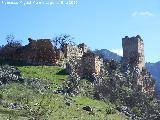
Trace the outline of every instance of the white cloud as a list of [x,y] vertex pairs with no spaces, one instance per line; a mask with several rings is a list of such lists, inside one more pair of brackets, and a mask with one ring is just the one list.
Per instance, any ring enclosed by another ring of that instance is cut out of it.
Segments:
[[121,49],[112,49],[111,51],[118,54],[118,55],[123,56],[123,50]]
[[153,17],[154,15],[152,12],[148,11],[136,11],[132,13],[132,17],[140,16]]
[[136,11],[132,13],[132,17],[133,17],[137,16],[138,12]]

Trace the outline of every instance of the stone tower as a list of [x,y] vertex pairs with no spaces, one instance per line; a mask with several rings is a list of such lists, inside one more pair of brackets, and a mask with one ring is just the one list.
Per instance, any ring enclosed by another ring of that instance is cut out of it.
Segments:
[[137,37],[133,37],[129,38],[127,35],[125,38],[122,38],[123,55],[123,61],[124,65],[127,65],[128,64],[133,67],[138,67],[141,71],[145,65],[144,60],[144,45],[143,41],[139,35],[135,36]]

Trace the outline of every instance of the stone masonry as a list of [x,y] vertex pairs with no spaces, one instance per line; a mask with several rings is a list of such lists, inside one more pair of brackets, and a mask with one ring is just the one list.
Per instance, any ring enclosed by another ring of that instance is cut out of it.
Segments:
[[18,49],[17,49],[15,54],[16,58],[15,59],[28,63],[36,65],[51,65],[56,63],[56,54],[50,39],[42,39],[34,40],[30,38],[27,40],[29,40],[29,44],[22,47]]
[[128,64],[134,67],[136,67],[136,66],[141,70],[143,69],[145,65],[144,60],[144,45],[143,41],[139,35],[135,36],[137,37],[131,37],[130,39],[127,35],[126,37],[122,39],[123,53],[123,61],[124,65],[127,65]]
[[82,44],[76,45],[67,45],[69,44],[64,45],[64,47],[62,49],[63,53],[65,58],[67,58],[67,60],[74,59],[82,59],[80,58],[84,55],[83,54],[87,52],[88,50],[87,46],[83,43]]
[[[62,47],[64,48],[54,48],[54,47],[50,39],[41,39],[35,40],[31,38],[28,38],[29,44],[22,46],[18,48],[7,49],[8,53],[2,54],[0,54],[0,58],[2,59],[9,60],[7,59],[12,60],[21,61],[27,63],[37,65],[60,65],[60,62],[64,61],[68,61],[71,59],[81,59],[84,53],[86,53],[88,50],[87,46],[83,43],[78,45],[72,45],[66,44]],[[2,53],[4,53],[2,49],[1,52]]]
[[82,66],[83,76],[87,76],[92,77],[93,74],[98,75],[100,74],[102,69],[103,63],[103,59],[101,58],[97,55],[91,52],[87,52],[89,53],[84,54],[82,58],[82,64],[83,62]]
[[149,72],[145,69],[144,49],[144,45],[143,41],[139,35],[135,36],[137,37],[133,37],[129,38],[127,35],[126,37],[122,39],[123,52],[123,56],[122,61],[123,66],[126,66],[132,68],[133,71],[137,71],[135,72],[134,73],[134,77],[133,88],[135,83],[136,84],[137,84],[142,92],[147,93],[151,95],[153,95],[155,91],[154,89],[155,87],[154,81],[153,81],[151,76]]
[[103,61],[104,60],[97,55],[91,52],[86,52],[88,53],[84,53],[84,55],[80,58],[82,59],[77,59],[74,61],[70,61],[70,62],[66,64],[66,72],[70,74],[73,72],[75,72],[82,78],[89,78],[89,79],[93,78],[93,75],[100,75],[102,71]]
[[[53,46],[50,39],[42,39],[34,40],[30,38],[28,38],[29,44],[25,45],[26,46],[14,47],[14,48],[11,46],[6,49],[5,45],[0,52],[0,59],[9,60],[14,60],[19,62],[23,62],[29,64],[27,63],[34,65],[52,65],[56,63],[57,61],[56,56],[56,52],[53,48]],[[8,52],[3,52],[3,51],[7,51]]]
[[[95,75],[100,75],[103,70],[102,71],[103,63],[103,59],[102,59],[97,55],[91,52],[89,52],[87,47],[84,43],[77,45],[73,45],[65,44],[62,48],[58,48],[58,49],[54,47],[50,39],[42,39],[34,40],[30,38],[28,39],[30,44],[23,46],[21,46],[17,48],[13,48],[8,52],[4,53],[2,48],[1,47],[0,55],[0,59],[8,60],[9,59],[14,60],[21,61],[35,65],[60,65],[61,61],[63,66],[65,63],[66,65],[66,70],[70,75],[72,72],[76,72],[82,77],[93,77],[93,73]],[[122,62],[123,66],[128,66],[128,65],[132,68],[138,68],[138,71],[135,78],[135,83],[140,86],[141,86],[141,90],[144,92],[150,93],[154,93],[154,82],[152,81],[148,81],[151,77],[147,71],[145,73],[144,62],[144,45],[143,41],[139,35],[135,36],[137,37],[133,37],[129,38],[127,35],[126,37],[122,39],[123,53],[123,57]],[[5,46],[4,49],[5,51]]]

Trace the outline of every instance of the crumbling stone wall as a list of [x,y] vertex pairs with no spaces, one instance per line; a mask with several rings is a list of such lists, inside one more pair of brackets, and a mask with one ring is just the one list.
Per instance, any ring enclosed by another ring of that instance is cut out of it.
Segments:
[[26,49],[27,47],[26,51],[24,48],[24,56],[25,54],[25,53],[29,55],[27,56],[28,58],[27,62],[33,63],[36,64],[44,64],[48,65],[51,64],[55,64],[56,62],[56,58],[55,49],[54,51],[53,46],[50,40],[51,39],[40,39],[36,41],[34,40],[30,40],[30,42],[27,46]]
[[139,35],[135,36],[137,37],[133,37],[129,38],[127,35],[126,37],[122,39],[123,53],[123,64],[126,65],[128,64],[135,67],[137,66],[141,71],[145,65],[143,64],[145,64],[144,61],[144,45],[143,41]]
[[53,46],[50,40],[51,39],[44,39],[34,40],[30,38],[27,40],[29,40],[29,44],[18,48],[13,51],[14,56],[10,57],[11,56],[7,56],[7,59],[15,60],[19,61],[23,61],[23,62],[32,64],[37,65],[52,65],[56,63],[56,54],[54,48],[53,50]]
[[69,44],[64,45],[64,48],[63,46],[62,50],[64,54],[64,57],[69,60],[72,59],[81,59],[81,57],[82,57],[84,53],[86,53],[88,49],[87,50],[87,46],[83,43],[82,44],[76,45],[67,45]]
[[81,48],[83,52],[83,53],[87,53],[88,52],[88,48],[87,45],[86,45],[83,43],[82,43],[78,45],[78,48]]
[[92,76],[94,72],[95,75],[99,75],[101,72],[101,71],[103,64],[103,59],[101,58],[97,55],[91,52],[87,52],[89,53],[84,54],[82,58],[82,66],[83,76],[93,77]]
[[[61,48],[55,48],[52,44],[51,40],[49,39],[42,39],[34,40],[30,38],[29,39],[29,44],[24,46],[21,46],[17,48],[9,48],[8,50],[7,46],[2,50],[0,50],[0,58],[6,60],[10,60],[23,61],[23,62],[32,64],[37,65],[61,65],[62,63],[62,66],[68,61],[72,59],[81,59],[81,58],[85,52],[89,51],[88,50],[87,46],[83,43],[78,45],[74,45],[66,44]],[[3,53],[5,54],[2,54]]]
[[69,74],[74,73],[72,72],[76,72],[81,78],[87,78],[92,79],[93,77],[93,75],[100,75],[102,71],[103,63],[103,59],[99,57],[99,56],[94,53],[90,52],[87,52],[86,54],[85,52],[81,59],[73,59],[69,61],[66,65],[66,72]]
[[[68,74],[72,74],[70,73],[74,72],[78,73],[79,76],[84,77],[88,77],[88,78],[93,76],[93,72],[95,75],[99,75],[101,72],[101,68],[103,64],[103,59],[102,59],[97,55],[93,53],[88,51],[88,47],[83,43],[82,44],[76,45],[67,45],[69,44],[63,45],[65,46],[61,49],[63,52],[65,60],[66,58],[67,60],[66,67],[66,71]],[[60,56],[59,54],[58,56]]]

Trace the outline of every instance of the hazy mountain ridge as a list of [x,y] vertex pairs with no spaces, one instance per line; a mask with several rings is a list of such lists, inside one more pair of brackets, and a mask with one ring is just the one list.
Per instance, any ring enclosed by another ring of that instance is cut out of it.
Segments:
[[116,61],[120,62],[121,58],[121,56],[120,56],[116,53],[110,51],[106,49],[103,49],[99,50],[97,49],[93,52],[97,54],[105,60],[106,59],[112,59]]
[[156,81],[156,89],[159,96],[160,94],[160,61],[159,61],[155,63],[151,63],[149,62],[145,64],[145,65],[147,69],[152,75],[153,77]]

